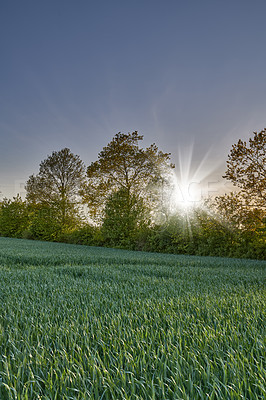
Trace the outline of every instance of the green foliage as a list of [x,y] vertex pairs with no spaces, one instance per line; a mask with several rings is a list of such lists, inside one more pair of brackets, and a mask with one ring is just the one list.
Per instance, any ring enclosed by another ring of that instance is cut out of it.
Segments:
[[175,399],[212,400],[231,399],[263,400],[265,396],[265,371],[263,362],[265,353],[265,262],[258,261],[169,255],[39,242],[0,238],[0,396],[1,400],[22,400],[51,399],[74,400]]
[[[228,231],[225,247],[228,251],[228,255],[243,256],[255,258],[265,258],[266,250],[266,226],[265,211],[264,209],[246,205],[246,201],[241,193],[237,193],[231,192],[231,193],[216,197],[215,199],[209,199],[208,204],[209,209],[212,210],[213,216],[213,220],[220,224],[222,228]],[[210,230],[210,234],[213,235],[213,230]]]
[[78,156],[71,153],[67,147],[57,152],[54,152],[45,160],[40,163],[39,173],[35,176],[31,175],[26,185],[27,196],[26,196],[28,203],[35,206],[38,205],[51,210],[51,214],[55,212],[63,230],[68,229],[75,223],[75,216],[78,211],[78,196],[84,181],[85,166]]
[[143,136],[141,136],[136,132],[126,134],[118,133],[106,147],[99,153],[98,160],[92,163],[87,169],[88,184],[83,194],[84,200],[88,205],[92,217],[101,220],[106,203],[110,198],[113,193],[122,190],[127,191],[129,197],[136,194],[143,199],[146,206],[153,206],[156,201],[153,188],[158,181],[164,178],[165,182],[170,170],[174,166],[169,163],[170,157],[170,153],[164,153],[154,144],[145,149],[139,147],[139,142],[143,140]]
[[50,207],[42,205],[43,206],[34,206],[35,210],[32,217],[29,231],[32,238],[39,240],[53,241],[57,240],[59,236],[63,229],[60,217],[58,215],[58,210]]
[[153,226],[145,230],[136,237],[135,248],[150,251],[156,251],[166,253],[204,255],[229,257],[242,257],[260,259],[265,259],[266,249],[265,232],[265,228],[258,231],[243,231],[235,227],[230,223],[225,222],[221,216],[202,209],[195,209],[187,213],[183,214],[177,213],[171,217],[163,224]]
[[233,184],[241,189],[242,198],[247,206],[265,207],[266,191],[266,129],[265,129],[258,133],[254,132],[254,137],[249,139],[249,145],[245,141],[239,140],[238,143],[233,145],[228,158],[227,165],[227,169],[224,177],[233,182]]
[[139,230],[147,222],[144,203],[142,198],[134,194],[130,194],[126,189],[123,188],[113,193],[108,200],[105,207],[105,212],[103,220],[102,231],[105,243],[112,246],[130,247],[134,242]]
[[251,206],[247,206],[242,194],[238,192],[231,192],[228,194],[218,196],[214,199],[210,200],[208,205],[212,209],[220,216],[220,220],[222,220],[230,225],[232,229],[241,229],[242,231],[246,231],[253,232],[263,227],[265,215],[265,210],[262,208]]
[[30,210],[28,206],[25,201],[24,202],[18,194],[13,200],[8,199],[4,199],[1,204],[0,215],[0,235],[5,236],[14,237],[18,237],[18,238],[22,237],[29,228],[30,222]]
[[[249,139],[249,144],[239,139],[238,143],[233,145],[228,158],[227,165],[227,169],[224,177],[231,181],[234,185],[238,187],[240,191],[219,196],[214,199],[210,200],[208,205],[215,215],[215,220],[220,222],[222,226],[226,226],[232,234],[227,235],[228,239],[225,244],[229,255],[232,254],[239,256],[244,255],[248,257],[265,258],[266,250],[266,225],[265,227],[266,215],[265,205],[266,191],[266,131],[265,129],[258,133],[254,132],[254,137]],[[211,231],[212,239],[215,232]],[[231,248],[228,247],[231,241]]]
[[101,230],[97,227],[89,224],[85,224],[79,228],[71,231],[62,233],[57,237],[57,241],[66,243],[75,244],[94,246],[102,246],[104,241]]

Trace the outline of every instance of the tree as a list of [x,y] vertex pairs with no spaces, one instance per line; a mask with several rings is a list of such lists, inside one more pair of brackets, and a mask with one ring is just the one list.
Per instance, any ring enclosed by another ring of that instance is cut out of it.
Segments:
[[104,239],[108,245],[127,247],[133,245],[138,232],[143,226],[143,224],[147,221],[145,213],[145,207],[142,200],[138,196],[133,194],[128,197],[128,191],[124,188],[122,188],[111,194],[110,198],[107,200],[104,212],[102,231]]
[[247,207],[245,201],[241,193],[235,192],[230,192],[230,193],[215,197],[212,201],[209,202],[209,207],[213,209],[222,221],[227,222],[232,229],[239,229],[243,231],[248,231],[250,232],[262,227],[265,216],[265,212],[262,208],[254,207]]
[[139,142],[143,140],[143,136],[139,135],[137,131],[126,134],[119,133],[115,135],[109,144],[99,153],[98,160],[92,163],[87,169],[88,183],[83,193],[84,200],[88,205],[92,216],[101,220],[106,203],[113,193],[122,190],[127,193],[128,207],[132,204],[132,194],[147,205],[151,206],[157,200],[153,190],[156,183],[169,174],[169,170],[174,167],[170,162],[170,153],[164,153],[154,144],[145,149],[139,147]]
[[31,204],[41,208],[49,208],[55,213],[62,228],[67,228],[74,224],[78,208],[79,191],[84,183],[85,175],[85,167],[79,156],[72,153],[67,147],[57,152],[54,152],[46,159],[40,163],[39,173],[35,176],[32,174],[26,184],[26,199]]
[[[250,204],[246,205],[246,198],[239,192],[230,192],[229,194],[225,194],[209,200],[207,203],[209,211],[212,211],[211,216],[227,233],[228,243],[230,246],[230,250],[228,254],[236,256],[243,256],[253,258],[265,258],[266,244],[266,219],[265,210],[261,207],[250,206]],[[210,234],[213,235],[213,230],[211,229]]]
[[209,208],[213,210],[216,220],[220,220],[225,226],[227,226],[232,234],[232,243],[237,247],[240,255],[244,254],[249,257],[261,258],[263,253],[265,254],[266,214],[265,216],[266,198],[266,128],[259,133],[254,132],[248,143],[244,141],[240,140],[233,145],[228,158],[226,171],[224,177],[232,182],[239,190],[231,193],[216,197],[209,202]]
[[54,241],[58,239],[63,230],[62,222],[59,218],[58,211],[53,209],[51,206],[39,205],[34,209],[30,226],[29,232],[31,237],[35,239],[40,240]]
[[25,201],[24,202],[18,194],[13,200],[8,199],[4,198],[1,204],[0,219],[0,233],[2,236],[13,237],[22,237],[26,232],[29,228],[30,224],[30,211],[28,206]]
[[254,137],[249,139],[249,146],[245,141],[239,140],[238,143],[233,145],[228,158],[226,171],[224,177],[230,181],[241,190],[242,197],[246,205],[258,207],[265,207],[266,203],[266,129],[265,129],[258,133],[254,132]]

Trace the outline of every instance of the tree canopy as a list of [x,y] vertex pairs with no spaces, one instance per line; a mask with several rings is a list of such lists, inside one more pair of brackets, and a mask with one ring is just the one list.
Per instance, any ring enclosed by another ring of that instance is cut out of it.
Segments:
[[224,177],[230,181],[241,190],[241,193],[246,205],[262,207],[266,207],[266,128],[259,133],[255,132],[253,138],[250,138],[248,144],[244,141],[240,140],[235,144],[233,145],[228,158],[226,171]]
[[71,221],[76,210],[77,199],[81,188],[84,183],[85,175],[85,167],[79,156],[72,154],[68,148],[65,148],[59,151],[54,152],[46,159],[40,163],[39,173],[35,176],[32,174],[26,184],[26,199],[31,204],[47,207],[47,206],[57,213],[60,222],[62,226],[68,225]]
[[30,222],[30,211],[25,201],[24,202],[18,194],[15,198],[14,196],[12,200],[4,198],[0,206],[0,231],[1,235],[5,236],[14,237],[21,237],[25,231],[29,228]]
[[152,193],[152,187],[165,176],[169,175],[169,170],[174,167],[170,162],[170,153],[162,153],[154,143],[145,149],[139,147],[139,142],[143,140],[143,136],[139,135],[137,131],[126,134],[120,133],[116,134],[109,144],[99,153],[98,160],[92,163],[88,166],[87,171],[88,182],[84,194],[84,198],[88,205],[92,215],[96,216],[102,213],[106,203],[113,193],[122,189],[127,192],[127,197],[129,200],[133,193],[136,199],[138,197],[147,204],[155,199]]
[[265,247],[266,221],[265,217],[266,197],[266,131],[265,129],[258,133],[254,132],[248,143],[244,141],[240,140],[233,145],[228,158],[226,171],[224,177],[231,181],[239,190],[239,191],[222,195],[212,199],[210,204],[221,220],[229,226],[231,231],[236,231],[244,244],[248,247],[251,242],[255,242],[257,247],[261,246],[261,248]]

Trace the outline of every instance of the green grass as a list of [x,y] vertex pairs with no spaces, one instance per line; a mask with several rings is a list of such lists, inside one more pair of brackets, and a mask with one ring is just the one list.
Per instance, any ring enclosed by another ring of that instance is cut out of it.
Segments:
[[0,238],[0,399],[36,400],[89,399],[192,399],[264,399],[266,394],[265,387],[265,262],[261,261],[154,254],[91,247]]

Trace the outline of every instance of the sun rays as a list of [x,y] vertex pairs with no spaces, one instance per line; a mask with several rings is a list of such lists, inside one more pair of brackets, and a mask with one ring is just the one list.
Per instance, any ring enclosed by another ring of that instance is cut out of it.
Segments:
[[169,172],[167,193],[165,206],[163,214],[164,218],[165,226],[171,225],[180,230],[182,236],[192,244],[205,222],[209,219],[217,218],[212,207],[214,197],[218,196],[225,190],[225,182],[221,177],[216,180],[213,177],[218,166],[220,167],[218,158],[213,162],[214,155],[211,148],[206,151],[200,160],[199,156],[195,147],[193,142],[188,148],[178,148],[178,161],[175,169]]
[[[208,179],[215,170],[217,165],[210,167],[209,159],[211,155],[211,147],[196,164],[196,158],[194,146],[193,142],[187,149],[181,148],[178,149],[178,163],[175,171],[172,171],[171,181],[172,185],[172,190],[169,203],[170,209],[175,212],[180,211],[188,213],[194,208],[203,207],[203,201],[211,194],[210,187],[212,187],[212,193],[213,191],[213,179]],[[220,183],[216,181],[216,186],[214,192],[218,192]]]

